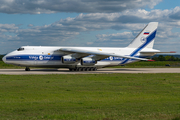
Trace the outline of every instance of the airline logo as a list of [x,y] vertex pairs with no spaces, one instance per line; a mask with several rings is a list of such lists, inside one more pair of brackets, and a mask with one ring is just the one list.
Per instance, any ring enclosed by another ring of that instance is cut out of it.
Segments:
[[43,60],[43,56],[39,56],[39,59],[42,60]]
[[142,43],[146,42],[146,37],[142,37],[141,40]]

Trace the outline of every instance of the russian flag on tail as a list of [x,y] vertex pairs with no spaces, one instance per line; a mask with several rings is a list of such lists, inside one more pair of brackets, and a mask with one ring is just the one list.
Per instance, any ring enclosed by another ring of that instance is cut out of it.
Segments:
[[149,35],[149,32],[144,32],[144,35]]

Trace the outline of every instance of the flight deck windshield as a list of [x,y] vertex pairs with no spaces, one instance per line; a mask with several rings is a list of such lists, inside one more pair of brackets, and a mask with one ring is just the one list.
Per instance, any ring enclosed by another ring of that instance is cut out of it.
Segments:
[[21,51],[25,49],[23,48],[18,48],[17,51]]

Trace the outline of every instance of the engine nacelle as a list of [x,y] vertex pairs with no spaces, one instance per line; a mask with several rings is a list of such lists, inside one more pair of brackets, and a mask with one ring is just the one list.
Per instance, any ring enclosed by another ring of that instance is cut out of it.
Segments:
[[91,66],[96,64],[97,62],[97,61],[91,58],[82,58],[81,61],[81,65],[86,66]]
[[68,55],[66,56],[62,56],[61,58],[61,62],[65,64],[72,64],[78,61],[77,60],[75,57],[73,57]]

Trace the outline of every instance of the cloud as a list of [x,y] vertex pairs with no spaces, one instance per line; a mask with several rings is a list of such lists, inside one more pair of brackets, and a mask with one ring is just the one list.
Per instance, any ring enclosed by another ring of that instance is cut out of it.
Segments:
[[34,25],[33,24],[29,24],[28,27],[33,27]]
[[55,0],[51,1],[47,0],[1,0],[0,3],[0,11],[1,13],[14,14],[35,14],[48,13],[46,14],[52,13],[61,12],[65,12],[88,13],[106,13],[121,12],[128,9],[132,9],[143,8],[147,6],[150,8],[152,8],[160,2],[163,0]]
[[57,26],[51,25],[47,26],[43,26],[33,27],[30,29],[20,29],[17,34],[16,39],[12,39],[12,41],[16,40],[17,41],[22,41],[26,42],[25,41],[32,45],[32,44],[41,45],[55,45],[59,42],[62,42],[75,36],[79,34],[79,32],[73,31],[68,31],[68,29],[63,27],[62,25],[62,27],[58,27],[58,24]]
[[[180,27],[180,23],[178,19],[176,18],[170,17],[173,15],[179,12],[180,12],[180,9],[176,8],[172,10],[153,10],[148,12],[148,11],[142,9],[134,10],[127,10],[123,12],[119,13],[99,13],[81,14],[74,18],[70,18],[62,19],[56,22],[49,25],[39,26],[34,26],[31,24],[29,24],[30,28],[26,29],[22,29],[18,28],[18,26],[14,24],[0,24],[0,31],[3,32],[12,32],[16,34],[19,40],[29,39],[33,38],[38,40],[41,39],[48,40],[46,39],[56,40],[60,39],[61,40],[66,40],[70,38],[72,38],[78,35],[82,32],[94,31],[107,30],[105,29],[122,30],[129,30],[133,31],[133,35],[134,34],[140,30],[148,23],[152,21],[160,21],[160,29],[162,25],[162,31],[166,32],[170,30],[174,27]],[[163,30],[164,28],[165,27],[167,31]]]
[[0,24],[0,33],[9,32],[16,32],[16,30],[20,29],[14,24]]
[[134,37],[133,33],[131,32],[122,32],[124,33],[109,34],[100,34],[96,35],[96,39],[97,38],[95,42],[91,43],[91,46],[122,46],[120,47],[125,46],[131,42]]
[[169,17],[173,19],[175,19],[179,20],[180,18],[180,7],[177,6],[177,8],[176,6],[172,12]]
[[[173,28],[179,29],[180,25],[179,18],[174,16],[180,12],[179,6],[175,8],[170,10],[155,10],[147,11],[143,9],[131,10],[126,10],[120,13],[99,13],[79,14],[77,17],[71,18],[62,19],[58,21],[48,25],[41,26],[37,26],[29,25],[30,27],[26,29],[21,29],[18,25],[12,24],[0,24],[0,38],[1,38],[0,42],[5,40],[18,45],[18,46],[23,45],[73,45],[73,40],[77,40],[75,44],[79,46],[85,45],[90,46],[121,46],[121,44],[128,44],[143,28],[146,24],[152,21],[159,22],[159,25],[156,40],[160,42],[165,42],[172,39],[176,39],[180,37],[179,32],[173,32]],[[111,30],[109,29],[118,31],[119,33],[114,34],[104,33],[100,34],[98,33],[93,36],[97,38],[92,41],[81,40],[77,39],[85,32],[92,32],[107,30]],[[9,1],[12,2],[13,0]]]
[[101,34],[96,35],[98,41],[110,41],[108,40],[115,41],[123,41],[124,39],[128,39],[133,37],[133,36],[132,32],[122,32],[124,33],[110,34],[103,34],[99,35]]

